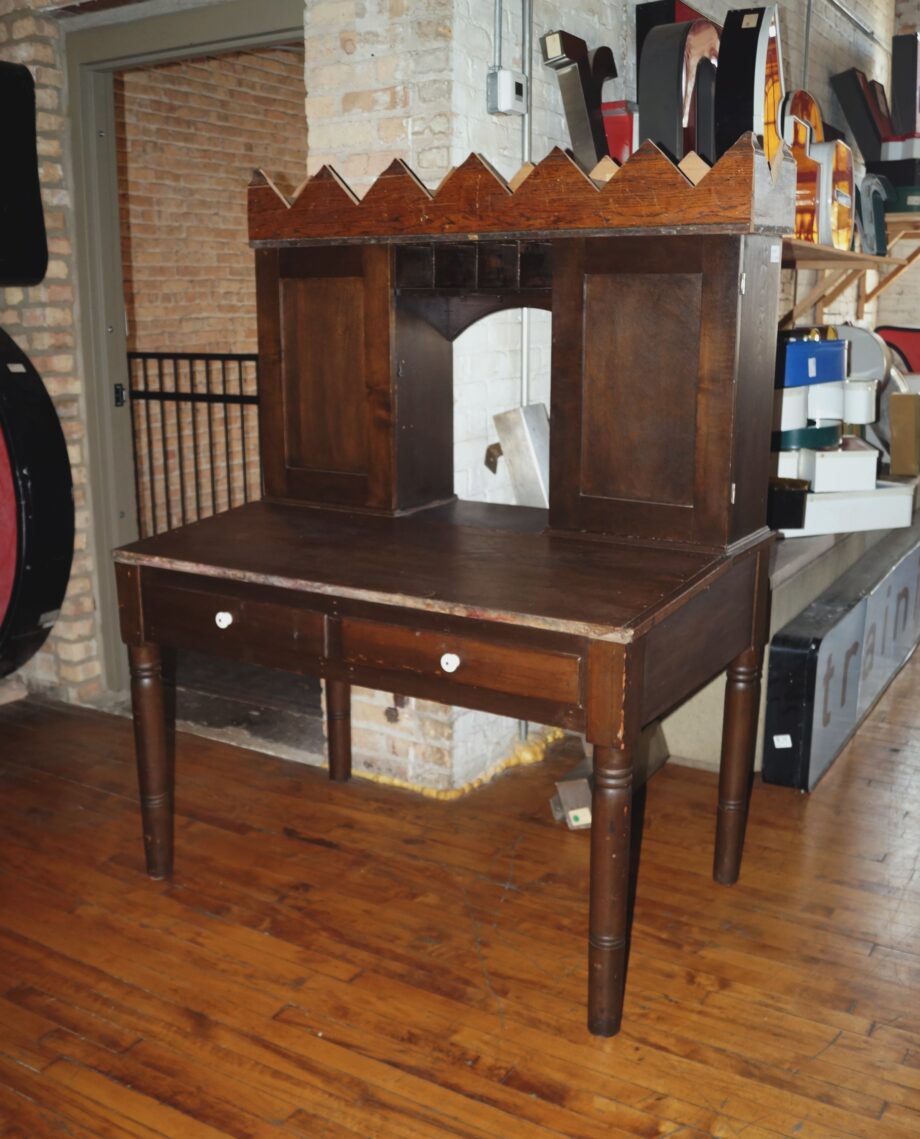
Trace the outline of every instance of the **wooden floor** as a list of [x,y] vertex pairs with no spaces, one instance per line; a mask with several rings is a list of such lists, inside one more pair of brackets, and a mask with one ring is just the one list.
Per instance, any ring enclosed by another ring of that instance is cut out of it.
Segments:
[[756,785],[741,883],[726,889],[710,881],[714,777],[672,765],[653,779],[648,795],[624,1030],[610,1042],[590,1038],[584,1029],[587,835],[553,825],[546,805],[553,774],[567,759],[512,773],[455,805],[435,802],[361,782],[337,788],[317,772],[197,739],[179,738],[178,872],[173,885],[150,883],[143,874],[128,721],[31,701],[0,709],[0,1137],[367,1139],[672,1136],[821,1139],[920,1137],[920,657],[905,670],[814,796]]

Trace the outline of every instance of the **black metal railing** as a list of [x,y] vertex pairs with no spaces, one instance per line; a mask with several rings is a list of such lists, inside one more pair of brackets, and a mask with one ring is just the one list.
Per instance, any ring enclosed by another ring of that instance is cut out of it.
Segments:
[[139,532],[145,538],[260,497],[258,442],[258,358],[255,354],[128,352],[128,363]]

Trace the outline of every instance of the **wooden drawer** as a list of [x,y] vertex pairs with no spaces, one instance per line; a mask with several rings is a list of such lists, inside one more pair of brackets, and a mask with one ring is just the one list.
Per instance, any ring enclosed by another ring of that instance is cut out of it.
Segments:
[[348,664],[441,679],[465,687],[479,688],[561,704],[576,705],[581,704],[580,653],[513,645],[453,634],[406,628],[344,617],[341,623],[341,653],[343,661]]
[[174,578],[159,574],[143,579],[142,594],[144,633],[147,640],[166,646],[192,649],[296,672],[316,672],[316,660],[324,656],[325,638],[325,614],[301,607],[294,595],[290,605],[249,597],[245,588],[229,591],[215,580],[213,590],[198,578],[190,582],[178,575]]

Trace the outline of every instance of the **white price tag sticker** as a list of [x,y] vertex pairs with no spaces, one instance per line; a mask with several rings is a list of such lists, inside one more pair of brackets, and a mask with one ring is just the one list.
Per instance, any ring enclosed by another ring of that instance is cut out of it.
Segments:
[[759,27],[760,13],[751,13],[744,16],[742,20],[742,30]]
[[807,369],[809,378],[816,378],[817,372],[817,362],[815,357],[808,357],[808,365]]
[[773,735],[773,744],[776,749],[791,749],[793,745],[791,736],[787,734]]

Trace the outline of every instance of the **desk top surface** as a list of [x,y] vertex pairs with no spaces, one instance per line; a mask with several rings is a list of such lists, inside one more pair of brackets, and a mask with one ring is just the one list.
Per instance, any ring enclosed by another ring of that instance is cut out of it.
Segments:
[[257,501],[115,551],[118,562],[279,587],[435,613],[502,622],[626,642],[645,631],[731,566],[731,557],[586,537],[546,533],[546,511],[528,508],[459,502],[396,518]]

